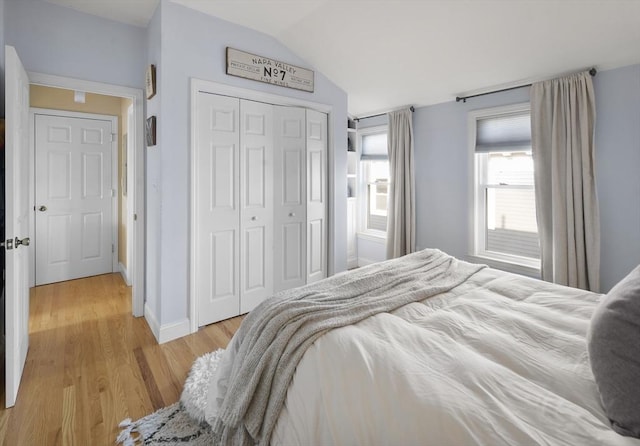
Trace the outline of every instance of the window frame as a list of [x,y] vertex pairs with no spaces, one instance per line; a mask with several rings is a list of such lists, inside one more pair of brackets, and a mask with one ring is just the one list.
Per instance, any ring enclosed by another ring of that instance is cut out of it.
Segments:
[[[519,113],[530,112],[530,103],[521,103],[512,105],[475,110],[468,113],[468,144],[470,153],[469,170],[470,186],[469,194],[470,198],[469,233],[469,257],[473,260],[479,260],[489,264],[490,266],[509,271],[539,277],[540,271],[540,260],[522,256],[486,250],[487,223],[486,206],[486,191],[488,190],[487,167],[488,156],[478,156],[475,150],[477,126],[478,121],[486,118]],[[512,189],[516,186],[508,186]]]
[[[387,230],[383,231],[375,229],[371,229],[367,227],[369,197],[368,192],[369,179],[368,176],[368,167],[364,164],[377,160],[363,160],[358,157],[358,212],[357,231],[359,235],[364,235],[378,239],[386,239],[387,235]],[[357,130],[357,151],[361,156],[362,152],[362,141],[364,136],[375,134],[386,133],[388,137],[388,125],[378,125]],[[391,178],[389,173],[388,187],[390,187]],[[387,226],[388,224],[388,214],[387,216]]]

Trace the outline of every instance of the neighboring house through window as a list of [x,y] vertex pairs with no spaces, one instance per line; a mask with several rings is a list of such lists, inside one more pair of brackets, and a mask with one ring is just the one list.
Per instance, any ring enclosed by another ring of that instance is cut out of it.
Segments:
[[358,139],[361,157],[361,173],[360,196],[364,198],[360,204],[360,224],[359,231],[386,238],[387,220],[387,202],[389,186],[389,168],[387,142],[387,126],[378,126],[364,129],[358,131]]
[[539,270],[540,260],[540,250],[536,216],[529,104],[481,110],[471,112],[469,122],[470,137],[473,153],[474,186],[473,197],[474,211],[472,215],[473,221],[473,238],[472,255],[485,259],[500,262],[500,266],[512,265]]

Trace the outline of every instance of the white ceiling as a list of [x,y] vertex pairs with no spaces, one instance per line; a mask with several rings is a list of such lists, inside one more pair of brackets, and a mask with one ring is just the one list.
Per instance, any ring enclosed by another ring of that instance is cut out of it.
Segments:
[[[408,104],[419,106],[453,100],[457,94],[478,92],[494,87],[501,87],[594,66],[599,70],[640,63],[640,0],[359,0],[172,0],[178,3],[273,36],[348,93],[350,113],[357,116],[384,111]],[[158,0],[47,0],[52,2],[124,22],[146,26]]]

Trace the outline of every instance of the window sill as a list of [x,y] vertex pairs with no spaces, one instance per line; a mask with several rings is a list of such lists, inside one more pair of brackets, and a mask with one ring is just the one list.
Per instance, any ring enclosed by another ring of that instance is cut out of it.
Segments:
[[494,258],[477,254],[478,255],[470,255],[466,256],[468,261],[475,263],[483,263],[492,268],[501,270],[534,278],[539,279],[541,278],[540,268],[501,259]]
[[381,233],[365,232],[358,231],[356,235],[359,238],[375,242],[381,243],[385,243],[386,241],[386,236]]

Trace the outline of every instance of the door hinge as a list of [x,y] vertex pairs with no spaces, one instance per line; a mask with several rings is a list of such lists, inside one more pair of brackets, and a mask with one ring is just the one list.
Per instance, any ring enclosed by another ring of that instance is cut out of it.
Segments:
[[111,138],[110,142],[116,142],[117,140],[117,135],[116,133],[112,133],[110,134]]
[[111,189],[111,195],[112,197],[116,197],[116,189]]
[[137,214],[134,213],[133,218],[134,221],[137,221]]
[[116,245],[112,244],[112,253],[115,253],[115,246]]

